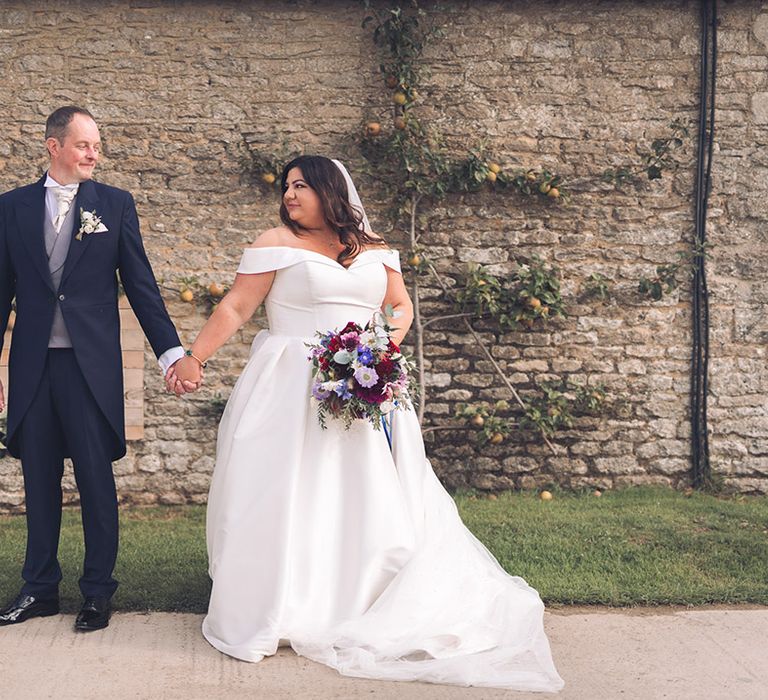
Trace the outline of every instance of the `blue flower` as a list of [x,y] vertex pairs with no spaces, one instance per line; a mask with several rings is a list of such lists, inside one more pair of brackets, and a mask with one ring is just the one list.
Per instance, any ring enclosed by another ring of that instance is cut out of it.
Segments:
[[345,400],[349,399],[352,395],[348,388],[346,380],[340,380],[334,388],[334,392],[341,398]]
[[369,347],[363,347],[358,349],[358,362],[363,365],[367,366],[373,363],[373,354]]

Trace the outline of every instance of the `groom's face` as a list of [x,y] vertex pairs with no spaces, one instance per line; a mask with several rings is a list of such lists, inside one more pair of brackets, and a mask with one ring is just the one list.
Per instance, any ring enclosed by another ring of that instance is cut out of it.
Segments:
[[55,138],[48,138],[47,144],[51,159],[50,175],[61,184],[70,184],[77,183],[90,179],[101,152],[100,137],[98,127],[92,119],[82,114],[75,114],[68,126],[65,135],[61,141]]

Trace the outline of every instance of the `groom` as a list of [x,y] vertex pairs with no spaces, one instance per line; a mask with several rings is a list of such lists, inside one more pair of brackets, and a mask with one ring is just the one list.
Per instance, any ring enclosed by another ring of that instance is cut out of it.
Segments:
[[[118,519],[117,500],[111,462],[125,455],[123,388],[117,275],[164,372],[184,354],[176,331],[166,311],[142,243],[134,200],[129,193],[91,180],[101,149],[99,130],[91,114],[83,108],[68,106],[56,110],[47,119],[45,137],[51,166],[39,181],[0,195],[0,350],[14,296],[17,316],[10,353],[7,446],[12,455],[21,459],[26,498],[27,546],[22,576],[25,582],[17,598],[0,610],[0,626],[59,613],[58,586],[62,576],[57,556],[62,504],[61,482],[64,457],[71,457],[80,497],[85,543],[84,570],[79,582],[84,601],[74,627],[80,631],[100,630],[109,624],[111,598],[118,585],[112,575],[118,549]],[[5,396],[0,383],[0,410],[5,408]]]

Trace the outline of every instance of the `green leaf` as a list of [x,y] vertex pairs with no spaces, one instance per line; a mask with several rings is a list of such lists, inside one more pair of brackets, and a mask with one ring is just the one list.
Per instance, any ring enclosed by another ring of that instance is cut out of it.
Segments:
[[656,165],[652,165],[647,168],[647,173],[649,180],[661,179],[662,175],[662,171],[660,167]]

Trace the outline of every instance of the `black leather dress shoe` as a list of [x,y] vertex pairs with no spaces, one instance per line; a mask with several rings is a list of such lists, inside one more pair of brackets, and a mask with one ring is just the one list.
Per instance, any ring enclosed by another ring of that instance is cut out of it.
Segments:
[[111,612],[109,599],[101,597],[86,597],[83,605],[75,621],[75,630],[84,632],[102,629],[108,626]]
[[16,599],[0,610],[0,626],[22,623],[28,619],[35,617],[40,617],[51,616],[59,613],[59,602],[58,598],[48,599],[41,599],[35,596],[24,594],[20,594]]

